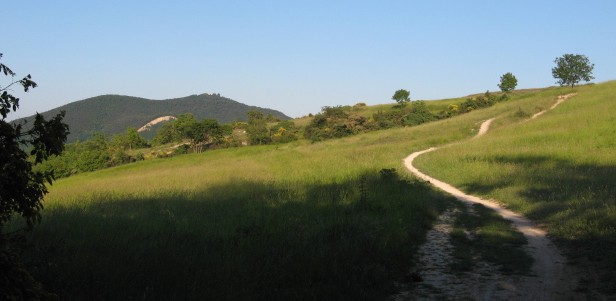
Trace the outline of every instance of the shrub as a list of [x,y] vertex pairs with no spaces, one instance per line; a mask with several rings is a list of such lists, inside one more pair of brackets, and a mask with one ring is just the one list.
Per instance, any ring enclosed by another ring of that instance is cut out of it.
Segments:
[[178,155],[185,154],[187,154],[188,153],[190,149],[190,145],[187,144],[183,144],[174,149],[174,154]]
[[418,125],[427,122],[432,121],[437,119],[435,115],[430,112],[427,108],[424,101],[417,101],[412,104],[411,111],[407,118],[406,123],[408,125]]
[[297,140],[298,138],[299,131],[292,120],[283,121],[278,123],[270,128],[270,132],[272,133],[272,141],[278,143],[285,143]]
[[401,126],[404,124],[405,120],[404,116],[404,112],[396,110],[397,111],[389,111],[387,112],[379,111],[373,114],[373,118],[375,123],[375,129],[386,129],[391,128],[397,126]]
[[366,122],[366,118],[352,117],[346,112],[352,108],[343,106],[329,107],[327,106],[322,108],[321,113],[315,115],[311,122],[304,130],[304,137],[314,142],[334,138],[339,138],[355,134],[357,129],[355,126],[362,125]]

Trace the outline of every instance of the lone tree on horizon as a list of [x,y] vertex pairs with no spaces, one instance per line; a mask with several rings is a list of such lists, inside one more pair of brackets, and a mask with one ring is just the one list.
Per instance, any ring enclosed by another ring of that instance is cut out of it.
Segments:
[[498,86],[501,90],[501,91],[506,93],[512,91],[516,88],[517,84],[517,80],[515,76],[510,72],[507,73],[501,76],[500,80],[500,84],[498,84]]
[[561,86],[565,86],[565,85],[573,87],[579,82],[583,80],[587,82],[593,79],[592,73],[594,66],[586,56],[577,54],[564,54],[563,56],[555,59],[556,66],[552,70],[553,77],[557,79],[557,83]]
[[400,89],[401,90],[397,90],[392,97],[392,99],[396,101],[399,105],[401,109],[403,107],[407,104],[406,103],[410,101],[410,93],[408,90]]

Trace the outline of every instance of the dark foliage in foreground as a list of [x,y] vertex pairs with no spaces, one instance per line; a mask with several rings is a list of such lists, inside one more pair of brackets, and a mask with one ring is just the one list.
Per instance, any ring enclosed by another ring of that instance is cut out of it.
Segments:
[[[24,93],[37,86],[29,74],[21,80],[13,80],[16,75],[11,69],[4,64],[0,64],[0,72],[11,78],[7,85],[0,85],[0,217],[0,300],[34,300],[45,299],[52,297],[42,289],[41,285],[34,280],[23,266],[18,255],[19,245],[15,243],[22,239],[18,232],[5,233],[5,225],[18,215],[25,221],[26,230],[31,230],[35,223],[40,222],[43,196],[47,193],[46,183],[51,184],[54,177],[53,172],[40,172],[32,170],[34,166],[41,163],[50,156],[59,154],[63,151],[68,131],[68,126],[62,122],[64,111],[47,121],[39,113],[34,118],[32,128],[27,131],[22,131],[22,124],[11,124],[6,121],[8,114],[18,108],[20,99],[9,93],[14,85],[22,86]],[[31,148],[30,155],[25,151],[25,147]]]

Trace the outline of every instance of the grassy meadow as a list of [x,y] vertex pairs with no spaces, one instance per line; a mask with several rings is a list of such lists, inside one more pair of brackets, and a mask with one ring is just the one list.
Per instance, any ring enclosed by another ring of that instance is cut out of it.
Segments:
[[591,270],[591,279],[585,280],[596,283],[601,289],[614,292],[616,264],[616,136],[616,82],[611,82],[572,88],[561,88],[528,96],[540,101],[544,95],[554,102],[554,94],[578,93],[555,109],[534,120],[522,122],[509,122],[519,116],[532,115],[533,111],[523,107],[513,114],[507,114],[496,120],[496,126],[484,137],[433,152],[417,159],[416,166],[435,177],[451,183],[469,193],[497,200],[513,210],[521,213],[545,226],[551,236],[565,248],[568,258],[582,268]]
[[[220,150],[159,160],[150,160],[61,179],[52,186],[46,199],[42,222],[31,235],[30,265],[35,276],[65,300],[118,300],[122,299],[169,300],[291,299],[296,300],[332,299],[369,300],[381,298],[391,293],[393,281],[401,279],[412,264],[412,255],[424,239],[425,232],[449,201],[423,183],[412,180],[402,169],[402,158],[410,152],[437,143],[458,140],[470,136],[479,121],[469,116],[462,123],[446,121],[425,127],[396,129],[314,144],[302,141],[290,144]],[[398,174],[378,172],[396,167]],[[443,128],[448,130],[433,135]]]
[[[454,201],[413,178],[404,169],[402,159],[414,151],[460,141],[465,142],[417,159],[418,165],[430,174],[453,182],[468,191],[503,198],[511,207],[547,224],[557,237],[572,241],[595,238],[584,234],[587,229],[605,240],[592,240],[613,244],[614,190],[614,123],[603,120],[614,106],[601,101],[616,85],[611,83],[577,88],[579,94],[554,111],[536,120],[520,123],[526,117],[552,104],[557,95],[568,93],[569,89],[553,88],[516,94],[508,101],[463,115],[414,127],[390,129],[312,144],[304,140],[287,144],[226,149],[156,160],[150,160],[57,180],[46,197],[42,223],[31,232],[28,265],[35,277],[64,300],[365,300],[382,299],[395,291],[391,283],[402,279],[413,263],[413,256],[437,216]],[[477,131],[481,122],[495,116],[502,116],[493,123],[494,131],[480,139],[467,142]],[[574,135],[583,141],[560,138],[576,126],[568,118],[579,120]],[[595,112],[592,118],[579,119],[584,112]],[[560,146],[546,146],[549,141],[560,141]],[[534,145],[518,150],[525,142]],[[522,176],[511,177],[516,169]],[[593,128],[584,134],[585,125]],[[596,116],[599,110],[606,115]]]

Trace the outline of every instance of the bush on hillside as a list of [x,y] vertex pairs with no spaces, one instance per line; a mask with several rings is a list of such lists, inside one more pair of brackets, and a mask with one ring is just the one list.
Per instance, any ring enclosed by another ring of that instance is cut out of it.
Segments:
[[144,156],[142,153],[132,156],[125,152],[123,148],[116,145],[105,135],[101,133],[95,133],[92,139],[81,142],[77,142],[66,145],[65,150],[60,156],[51,156],[48,160],[37,166],[37,170],[42,171],[54,171],[56,177],[61,178],[84,172],[88,172],[137,161],[143,160]]
[[272,135],[271,140],[275,143],[286,143],[297,140],[299,137],[299,128],[296,127],[294,122],[290,120],[286,120],[288,121],[283,121],[276,124],[270,128],[270,132]]
[[404,125],[405,121],[405,116],[404,111],[400,110],[390,111],[385,112],[381,110],[373,114],[372,118],[373,122],[373,129],[377,130],[380,129],[386,129],[400,126]]
[[408,115],[406,122],[406,125],[412,126],[417,125],[428,122],[438,119],[436,115],[432,114],[428,109],[424,101],[414,101],[411,107],[411,111]]
[[314,117],[310,123],[304,130],[304,137],[314,142],[334,138],[340,138],[366,131],[370,127],[368,124],[368,119],[355,113],[349,113],[352,109],[350,106],[322,107],[322,111]]
[[505,92],[498,97],[487,90],[484,94],[476,97],[469,97],[463,102],[458,105],[454,104],[449,105],[448,110],[442,111],[437,115],[441,118],[447,118],[472,111],[476,109],[484,108],[489,107],[499,102],[508,100],[509,96]]

